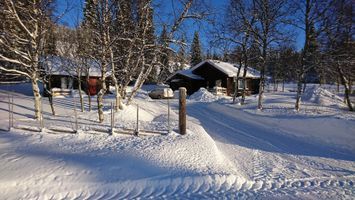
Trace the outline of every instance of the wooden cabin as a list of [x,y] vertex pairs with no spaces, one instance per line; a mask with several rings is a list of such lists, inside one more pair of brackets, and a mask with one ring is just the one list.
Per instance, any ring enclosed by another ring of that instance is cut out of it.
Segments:
[[[232,96],[234,93],[235,86],[237,79],[238,66],[230,63],[214,60],[206,60],[187,70],[182,70],[178,71],[170,76],[166,81],[174,91],[180,87],[186,87],[188,95],[190,95],[198,90],[202,87],[218,93],[222,91],[226,95]],[[246,83],[246,90],[247,94],[256,94],[259,92],[260,74],[258,71],[252,68],[247,68],[247,72],[245,82],[242,77],[244,70],[242,67],[238,78],[239,84],[239,90],[243,90],[243,84]],[[238,92],[238,96],[242,93]]]
[[[59,95],[69,95],[73,89],[78,89],[79,82],[76,70],[77,63],[66,58],[56,56],[52,56],[44,62],[45,75],[49,79],[50,83],[47,83],[47,88],[51,90],[54,96]],[[101,88],[101,70],[99,65],[95,62],[91,62],[89,69],[89,79],[87,82],[87,75],[85,71],[86,70],[82,70],[82,75],[80,76],[80,80],[82,84],[82,90],[88,94],[92,96],[97,94]],[[105,75],[109,77],[109,74]]]

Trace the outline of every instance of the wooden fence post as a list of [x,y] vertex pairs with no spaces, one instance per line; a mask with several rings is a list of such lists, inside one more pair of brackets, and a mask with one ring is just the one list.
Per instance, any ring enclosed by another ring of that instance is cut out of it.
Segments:
[[14,127],[14,99],[12,94],[12,96],[11,111],[11,126]]
[[76,99],[74,94],[73,96],[74,106],[74,110],[75,124],[75,133],[79,132],[78,131],[78,121],[77,116],[76,103]]
[[185,135],[186,133],[186,88],[182,87],[180,87],[179,90],[179,131],[181,135]]
[[43,98],[42,97],[40,98],[41,104],[41,113],[40,117],[41,121],[40,119],[41,133],[44,128],[44,124],[43,109],[43,101],[42,100]]
[[167,101],[168,105],[168,134],[171,133],[170,117],[170,102],[169,98],[167,99],[168,103]]
[[113,135],[114,131],[114,112],[113,111],[114,107],[114,103],[112,101],[111,103],[111,128],[110,132],[111,130],[111,135]]
[[11,122],[11,103],[10,94],[8,94],[8,104],[9,118],[9,131],[10,131],[12,127]]
[[137,118],[136,125],[136,129],[134,133],[135,136],[138,136],[139,132],[139,106],[137,103],[137,115],[136,120]]

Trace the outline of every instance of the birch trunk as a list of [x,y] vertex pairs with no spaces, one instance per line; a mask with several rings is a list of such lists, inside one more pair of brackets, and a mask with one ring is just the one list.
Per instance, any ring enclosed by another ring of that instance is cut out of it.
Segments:
[[[133,89],[130,95],[127,100],[127,105],[129,105],[138,91],[142,86],[144,83],[146,79],[150,73],[153,67],[153,63],[155,63],[157,58],[156,55],[158,54],[155,54],[153,60],[153,61],[146,70],[144,73],[144,66],[143,69],[141,71]],[[145,64],[145,60],[143,56],[142,58],[142,63],[143,67]]]
[[260,76],[259,90],[258,105],[258,109],[261,110],[263,109],[263,104],[262,106],[264,90],[265,80],[265,73],[266,65],[267,51],[267,41],[264,41],[263,44],[263,53],[262,58],[263,58],[261,71]]
[[37,81],[39,80],[36,78],[34,78],[31,80],[32,86],[34,97],[34,103],[35,113],[35,117],[36,119],[40,119],[41,117],[41,97],[40,92]]
[[51,76],[50,76],[48,81],[49,91],[48,93],[49,97],[48,97],[52,113],[52,115],[53,115],[57,114],[55,112],[53,100],[53,94],[51,82]]
[[116,78],[115,71],[114,58],[112,48],[109,49],[110,53],[110,58],[111,62],[112,74],[111,73],[112,80],[114,84],[115,90],[115,96],[116,102],[114,107],[116,112],[120,109],[121,109],[122,111],[123,107],[121,100],[121,97],[119,89],[119,86]]
[[346,103],[349,109],[349,111],[354,111],[354,109],[351,102],[350,95],[350,90],[349,81],[345,76],[341,68],[338,63],[337,68],[338,72],[345,90],[344,92],[344,96],[346,101]]
[[303,73],[301,73],[298,78],[297,87],[297,93],[296,97],[295,110],[298,111],[300,110],[301,96],[302,91],[302,87]]
[[245,65],[243,74],[243,78],[244,86],[243,84],[242,95],[241,104],[242,106],[245,102],[246,92],[246,79],[247,69],[247,65],[246,67]]
[[237,97],[239,86],[239,80],[238,82],[239,78],[240,72],[242,65],[242,64],[240,61],[238,69],[237,74],[235,85],[233,99],[233,104],[235,104],[236,97]]
[[77,80],[78,78],[78,85],[79,95],[81,108],[81,112],[84,112],[84,103],[82,94],[82,90],[81,77],[81,70],[77,71],[79,72],[78,75]]
[[97,95],[98,111],[99,121],[101,124],[104,120],[104,116],[103,109],[104,105],[103,102],[103,98],[107,90],[106,85],[106,69],[107,63],[105,61],[105,56],[103,56],[103,62],[101,62],[101,68],[102,66],[101,73],[102,73],[101,80],[101,88]]
[[[106,84],[100,84],[103,85],[100,87],[102,87],[98,93],[97,96],[98,111],[99,121],[101,124],[104,120],[104,118],[103,107],[104,107],[103,102],[103,97],[106,91],[106,86],[102,86],[105,85]],[[103,83],[105,83],[104,81]]]
[[89,113],[92,109],[91,102],[90,87],[89,83],[90,81],[90,76],[89,74],[90,70],[89,68],[85,69],[87,70],[86,73],[86,82],[87,86],[86,90],[87,90],[88,103],[89,109]]
[[131,102],[133,98],[138,91],[141,85],[142,85],[141,82],[143,82],[144,70],[144,66],[142,70],[141,70],[139,75],[132,90],[132,91],[127,100],[127,104],[128,106]]

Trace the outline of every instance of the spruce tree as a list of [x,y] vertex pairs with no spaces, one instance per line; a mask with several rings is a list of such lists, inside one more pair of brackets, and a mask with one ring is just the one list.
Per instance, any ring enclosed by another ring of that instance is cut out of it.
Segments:
[[170,74],[169,70],[170,52],[168,44],[168,37],[167,33],[166,26],[163,26],[163,29],[159,39],[159,42],[161,46],[160,57],[160,64],[161,64],[160,68],[160,72],[157,78],[159,82],[161,82],[165,80]]
[[177,55],[177,60],[180,64],[179,70],[182,70],[185,66],[185,64],[189,64],[188,63],[187,59],[188,61],[185,45],[186,41],[184,37],[183,37],[181,41],[182,44],[179,49]]
[[199,36],[198,32],[195,32],[194,35],[193,41],[191,47],[191,66],[194,66],[201,62],[203,58],[202,57],[202,52],[200,43]]
[[318,70],[317,66],[317,61],[318,53],[317,55],[318,49],[318,44],[317,40],[316,31],[313,23],[311,23],[308,48],[308,51],[306,52],[305,59],[306,68],[310,70],[307,70],[306,73],[305,83],[306,82],[314,83],[319,81],[317,70]]

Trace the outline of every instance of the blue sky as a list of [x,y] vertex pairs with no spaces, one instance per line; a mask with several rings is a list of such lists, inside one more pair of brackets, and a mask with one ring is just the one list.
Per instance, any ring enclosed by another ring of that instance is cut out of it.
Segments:
[[[83,17],[82,9],[84,0],[57,0],[57,15],[59,14],[66,13],[60,18],[59,22],[64,25],[71,27],[75,27],[80,21]],[[211,29],[212,25],[206,22],[195,23],[194,21],[190,20],[185,22],[182,28],[186,33],[187,41],[191,43],[193,35],[195,31],[199,32],[202,45],[204,52],[205,52],[210,48],[209,45],[210,38],[209,33],[209,29]],[[171,0],[153,0],[154,5],[160,5],[155,8],[155,18],[157,33],[162,29],[160,27],[163,22],[164,23],[171,21],[173,17],[173,6]],[[206,0],[211,8],[212,12],[223,15],[225,9],[228,4],[229,0]],[[298,35],[296,38],[296,47],[299,51],[303,46],[303,42],[304,38],[301,30],[295,30]],[[178,10],[178,4],[174,2],[175,10]]]

